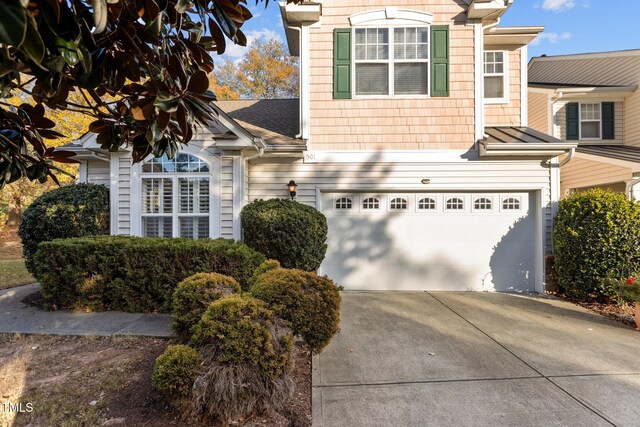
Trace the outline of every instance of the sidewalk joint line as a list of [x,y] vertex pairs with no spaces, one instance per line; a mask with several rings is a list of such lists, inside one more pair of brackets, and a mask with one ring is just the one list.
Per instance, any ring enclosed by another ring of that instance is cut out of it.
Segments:
[[554,382],[551,378],[547,376],[518,356],[516,354],[483,330],[474,324],[452,308],[439,299],[430,292],[425,292],[428,294],[438,302],[457,316],[459,317],[474,328],[510,354],[545,379],[554,386],[563,392],[580,405],[589,411],[593,413],[609,424],[615,427],[615,424],[594,408],[591,407],[581,400],[574,396],[562,387]]

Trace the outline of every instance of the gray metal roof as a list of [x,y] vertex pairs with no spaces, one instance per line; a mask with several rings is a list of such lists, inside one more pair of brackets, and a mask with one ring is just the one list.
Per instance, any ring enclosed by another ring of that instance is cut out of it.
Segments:
[[507,144],[512,143],[527,143],[531,144],[552,143],[563,143],[564,141],[538,131],[532,128],[528,127],[502,126],[498,126],[494,127],[485,127],[485,133],[488,137],[484,139],[489,143],[503,143]]
[[637,84],[640,79],[640,50],[608,52],[540,57],[535,57],[530,61],[528,69],[528,78],[529,84],[550,84],[556,86],[625,86]]
[[640,163],[640,147],[627,146],[623,145],[581,145],[575,150],[578,153],[593,155],[605,157],[617,160],[627,161],[636,163]]

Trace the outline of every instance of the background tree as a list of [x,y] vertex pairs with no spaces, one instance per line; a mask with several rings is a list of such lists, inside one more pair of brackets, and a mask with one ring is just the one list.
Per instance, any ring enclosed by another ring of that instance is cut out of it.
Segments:
[[[240,45],[246,45],[246,37],[239,28],[252,16],[242,0],[4,0],[0,4],[0,188],[24,177],[43,183],[50,177],[56,182],[54,162],[70,162],[70,153],[57,151],[43,140],[62,138],[46,109],[78,112],[93,118],[89,130],[98,134],[97,140],[102,148],[115,151],[124,146],[131,148],[134,162],[139,162],[148,155],[173,157],[180,145],[190,142],[196,126],[205,124],[216,116],[211,104],[215,96],[209,89],[207,74],[214,70],[210,52],[224,53],[227,38]],[[20,92],[32,95],[34,103],[25,102],[16,109],[6,100]],[[77,93],[84,101],[79,103],[69,99],[70,93]]]
[[211,90],[221,99],[264,99],[293,98],[298,97],[298,60],[289,54],[285,44],[273,37],[262,37],[252,42],[242,60],[234,61],[228,58],[219,66],[215,70],[210,78]]

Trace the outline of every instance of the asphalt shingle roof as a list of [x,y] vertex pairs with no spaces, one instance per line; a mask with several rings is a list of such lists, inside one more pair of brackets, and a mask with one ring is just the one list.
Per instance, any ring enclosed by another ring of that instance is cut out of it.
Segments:
[[271,99],[269,100],[238,100],[218,101],[214,102],[218,107],[254,136],[261,137],[270,145],[305,145],[305,141],[294,137],[299,133],[299,99]]

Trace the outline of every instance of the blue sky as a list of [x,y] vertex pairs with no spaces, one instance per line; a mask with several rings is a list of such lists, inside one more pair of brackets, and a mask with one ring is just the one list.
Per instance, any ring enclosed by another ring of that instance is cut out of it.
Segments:
[[[501,26],[534,26],[541,25],[545,27],[545,31],[529,48],[529,56],[538,56],[542,54],[552,55],[640,48],[640,0],[516,0],[502,19]],[[249,6],[255,16],[243,28],[250,42],[261,36],[274,36],[284,40],[283,28],[277,2],[273,0],[269,1],[269,5],[265,10],[264,1],[256,6],[254,0],[248,0]],[[233,59],[241,57],[246,49],[238,46],[228,45],[227,55]]]

